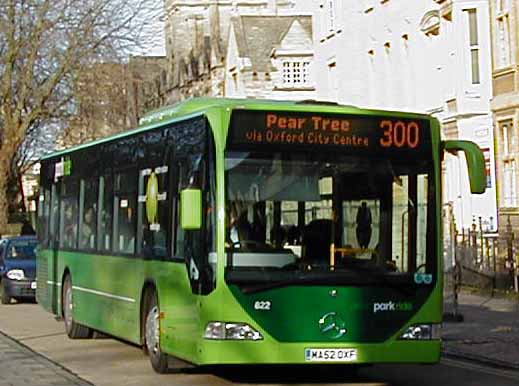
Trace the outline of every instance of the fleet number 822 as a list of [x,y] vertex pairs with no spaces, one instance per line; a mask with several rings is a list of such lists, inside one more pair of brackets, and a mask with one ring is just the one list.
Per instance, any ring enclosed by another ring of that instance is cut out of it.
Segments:
[[411,148],[416,148],[420,141],[420,130],[419,126],[416,122],[412,121],[406,123],[401,121],[382,120],[380,123],[380,128],[384,129],[383,136],[380,140],[381,147],[396,147],[400,148],[404,147]]

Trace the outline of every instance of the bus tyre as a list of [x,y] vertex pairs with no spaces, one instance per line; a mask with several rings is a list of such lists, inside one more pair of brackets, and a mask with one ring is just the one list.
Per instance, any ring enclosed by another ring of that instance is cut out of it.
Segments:
[[79,324],[74,321],[73,316],[73,306],[72,283],[71,279],[69,275],[67,275],[64,281],[62,295],[63,317],[65,325],[66,332],[70,339],[83,339],[90,338],[92,334],[92,330],[85,326]]
[[159,315],[160,313],[156,295],[152,293],[147,303],[145,319],[145,350],[148,353],[152,367],[158,373],[165,374],[168,370],[168,355],[160,351],[160,328]]

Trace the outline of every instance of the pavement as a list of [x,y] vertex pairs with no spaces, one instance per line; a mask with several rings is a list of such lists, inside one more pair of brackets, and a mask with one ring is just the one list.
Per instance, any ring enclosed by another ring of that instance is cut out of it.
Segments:
[[24,385],[37,386],[92,386],[92,384],[80,378],[68,370],[49,360],[22,344],[0,332],[0,362],[2,369],[0,372],[0,386],[20,386]]
[[[494,296],[461,291],[458,296],[458,313],[463,316],[463,322],[450,321],[454,318],[445,318],[442,328],[443,350],[444,356],[460,358],[478,362],[497,367],[519,370],[519,298],[511,298],[495,295]],[[446,294],[444,303],[445,313],[453,314],[453,295]]]
[[[146,381],[139,380],[137,384],[158,384],[149,365],[143,358],[140,350],[136,349],[129,354],[122,354],[110,345],[115,345],[119,349],[127,347],[111,340],[91,341],[81,341],[83,347],[88,344],[100,346],[97,350],[85,348],[82,355],[78,354],[73,341],[65,338],[62,326],[58,324],[50,317],[40,321],[35,335],[34,324],[23,322],[23,319],[13,324],[8,324],[8,319],[18,314],[0,312],[0,386],[19,386],[23,385],[38,386],[89,386],[93,384],[80,377],[87,374],[75,374],[66,368],[99,367],[95,360],[109,360],[116,364],[114,358],[125,363],[125,372],[128,376],[124,381],[126,386],[132,385],[131,379],[145,376]],[[519,297],[514,299],[465,292],[461,292],[458,298],[459,302],[458,313],[464,316],[462,322],[444,320],[442,331],[444,358],[459,359],[497,367],[496,371],[501,372],[512,369],[516,375],[519,368]],[[452,296],[445,294],[445,309],[447,313],[453,311]],[[96,384],[111,384],[106,382],[108,375],[101,372],[99,377],[91,380]],[[12,305],[23,314],[35,305],[22,305]],[[49,349],[45,339],[53,339],[53,346]],[[63,341],[63,346],[56,346],[57,336]],[[134,368],[138,374],[131,373]],[[168,383],[166,378],[161,378],[164,382]],[[214,385],[223,383],[215,381]],[[26,345],[30,343],[33,349]],[[23,311],[20,307],[28,309]]]

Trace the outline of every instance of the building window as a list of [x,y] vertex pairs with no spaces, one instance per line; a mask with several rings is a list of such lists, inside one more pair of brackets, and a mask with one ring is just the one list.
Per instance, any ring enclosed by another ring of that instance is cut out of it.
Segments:
[[467,15],[468,19],[469,37],[470,56],[471,70],[471,80],[472,84],[480,84],[479,54],[479,45],[478,32],[477,17],[477,13],[476,9],[469,9],[464,11]]
[[297,59],[291,59],[289,60],[284,60],[282,66],[283,86],[288,87],[308,87],[310,84],[310,61]]
[[497,56],[497,63],[498,67],[505,67],[511,65],[510,35],[510,31],[509,8],[508,0],[496,0],[496,20],[497,34],[496,38]]
[[513,130],[513,126],[511,122],[507,122],[500,125],[501,127],[500,132],[501,136],[503,160],[503,207],[518,207],[517,177],[516,162],[513,152],[513,149],[515,144],[513,140],[514,136]]
[[513,127],[511,123],[506,123],[501,125],[501,134],[503,146],[502,147],[503,151],[503,155],[506,159],[506,157],[510,157],[512,156],[513,136]]
[[504,160],[504,172],[503,195],[503,207],[517,207],[517,189],[516,166],[516,161],[512,159]]

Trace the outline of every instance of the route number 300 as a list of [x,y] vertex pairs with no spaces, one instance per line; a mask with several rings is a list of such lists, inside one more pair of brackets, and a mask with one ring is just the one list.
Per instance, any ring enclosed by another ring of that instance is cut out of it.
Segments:
[[416,148],[420,141],[420,129],[417,123],[413,121],[407,123],[400,121],[383,120],[380,124],[380,128],[384,129],[383,136],[380,140],[381,147],[395,147],[402,148],[400,147]]

